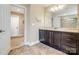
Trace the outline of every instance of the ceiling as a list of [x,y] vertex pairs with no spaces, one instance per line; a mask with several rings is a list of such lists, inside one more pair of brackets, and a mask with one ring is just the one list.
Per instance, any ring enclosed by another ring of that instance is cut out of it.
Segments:
[[[43,7],[47,7],[53,5],[51,4],[29,4],[31,5],[37,5]],[[27,6],[28,4],[22,4],[23,6]]]
[[[46,8],[48,8],[48,9],[54,6],[59,5],[57,4],[29,4],[30,5],[34,5]],[[68,4],[65,6],[72,6],[70,5],[74,6],[74,4]],[[24,4],[22,5],[27,6],[28,4]]]
[[36,4],[42,7],[46,7],[51,6],[51,4]]

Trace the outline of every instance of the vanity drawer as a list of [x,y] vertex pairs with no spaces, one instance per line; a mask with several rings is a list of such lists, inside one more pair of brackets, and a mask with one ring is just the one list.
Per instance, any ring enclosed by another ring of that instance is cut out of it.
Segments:
[[61,43],[62,46],[63,44],[66,45],[73,47],[76,47],[76,45],[77,37],[76,39],[74,35],[73,37],[72,33],[71,35],[67,33],[63,33]]
[[72,38],[79,39],[79,33],[62,33],[62,36]]
[[61,46],[64,45],[70,46],[76,48],[76,40],[74,41],[67,40],[63,40],[61,44]]

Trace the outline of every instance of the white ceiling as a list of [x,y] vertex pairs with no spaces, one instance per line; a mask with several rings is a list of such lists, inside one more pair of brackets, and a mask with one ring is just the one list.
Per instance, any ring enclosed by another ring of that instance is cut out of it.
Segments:
[[[43,7],[47,7],[53,5],[51,4],[29,4],[32,5],[37,5]],[[27,6],[27,4],[22,4],[23,6]]]
[[52,5],[50,4],[35,4],[40,6],[43,7],[47,7]]
[[[35,5],[43,7],[47,7],[48,8],[58,5],[59,4],[30,4],[31,5]],[[76,4],[74,4],[67,4],[67,6],[72,6]],[[24,4],[22,5],[27,6],[28,4]]]

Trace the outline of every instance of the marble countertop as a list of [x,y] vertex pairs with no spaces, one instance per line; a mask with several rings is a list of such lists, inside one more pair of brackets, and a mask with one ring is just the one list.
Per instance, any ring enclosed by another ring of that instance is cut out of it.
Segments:
[[65,32],[70,32],[75,33],[79,33],[79,29],[75,29],[69,28],[55,28],[57,29],[53,28],[43,27],[45,28],[41,28],[41,29],[46,30],[58,31]]

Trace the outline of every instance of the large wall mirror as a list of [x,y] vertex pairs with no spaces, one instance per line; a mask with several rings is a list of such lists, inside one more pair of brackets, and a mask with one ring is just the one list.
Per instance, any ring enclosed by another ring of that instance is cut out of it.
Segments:
[[57,5],[52,5],[46,8],[45,11],[45,27],[58,28],[78,28],[79,27],[78,22],[79,22],[77,16],[78,16],[77,13],[78,8],[77,10],[77,4],[71,4],[63,5],[55,4]]
[[61,23],[61,27],[64,28],[77,28],[77,14],[74,14],[70,15],[60,16],[61,20],[60,18]]

